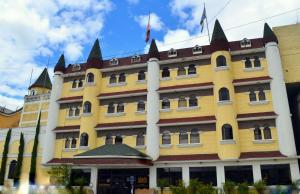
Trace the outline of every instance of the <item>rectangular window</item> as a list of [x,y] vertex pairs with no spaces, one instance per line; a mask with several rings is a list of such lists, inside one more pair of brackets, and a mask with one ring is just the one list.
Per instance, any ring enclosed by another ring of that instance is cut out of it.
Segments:
[[225,180],[229,180],[235,182],[235,183],[239,183],[248,182],[249,184],[253,183],[253,173],[252,166],[248,165],[250,166],[225,166]]
[[159,185],[159,180],[161,179],[165,179],[167,180],[169,185],[178,185],[179,181],[182,180],[182,168],[180,167],[173,167],[169,168],[157,168],[157,185]]
[[212,184],[213,186],[217,186],[217,182],[216,167],[191,167],[189,168],[190,180],[195,179],[206,184]]
[[291,175],[290,168],[289,164],[280,164],[276,165],[261,165],[261,171],[262,177],[266,182],[267,185],[290,185],[292,181],[291,180]]
[[71,185],[74,186],[79,186],[78,183],[78,179],[81,179],[82,177],[84,184],[84,186],[89,186],[90,184],[91,170],[89,169],[72,169],[71,174]]

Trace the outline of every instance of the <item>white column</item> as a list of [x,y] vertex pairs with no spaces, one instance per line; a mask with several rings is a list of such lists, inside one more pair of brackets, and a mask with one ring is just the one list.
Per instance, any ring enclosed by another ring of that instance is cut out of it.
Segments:
[[91,175],[90,186],[91,186],[93,191],[95,194],[97,193],[97,189],[98,175],[98,169],[96,167],[92,167],[91,170]]
[[157,186],[157,180],[156,182],[157,176],[156,167],[150,167],[149,170],[149,188],[156,188]]
[[59,105],[56,101],[60,98],[62,89],[63,82],[62,73],[60,72],[55,72],[54,76],[53,81],[49,106],[48,113],[47,125],[44,144],[43,146],[42,163],[44,164],[46,163],[53,158],[54,151],[55,147],[55,135],[53,131],[54,128],[57,127],[59,109]]
[[274,42],[266,43],[266,57],[268,65],[269,74],[272,79],[271,84],[271,89],[274,111],[278,116],[276,120],[276,126],[278,133],[279,145],[281,153],[287,156],[292,156],[296,155],[296,151],[292,124],[286,88],[281,61],[278,45]]
[[294,161],[290,163],[290,165],[291,177],[292,181],[299,180],[300,178],[299,168],[298,164],[298,160],[296,158]]
[[254,182],[256,182],[262,180],[261,172],[261,168],[259,163],[254,163],[252,167],[253,169],[253,178]]
[[217,187],[220,188],[221,188],[223,183],[225,183],[225,175],[224,166],[222,164],[218,164],[216,167],[217,175]]
[[157,123],[159,120],[159,111],[160,107],[159,102],[159,95],[157,91],[159,88],[159,84],[160,70],[158,62],[158,59],[154,58],[150,58],[148,62],[147,75],[147,87],[148,91],[147,96],[147,126],[146,133],[147,145],[146,150],[147,148],[147,154],[154,160],[156,160],[159,156],[159,147],[160,139],[159,126],[158,128]]
[[187,165],[183,165],[182,168],[182,179],[186,186],[188,186],[190,181],[189,170],[189,166]]

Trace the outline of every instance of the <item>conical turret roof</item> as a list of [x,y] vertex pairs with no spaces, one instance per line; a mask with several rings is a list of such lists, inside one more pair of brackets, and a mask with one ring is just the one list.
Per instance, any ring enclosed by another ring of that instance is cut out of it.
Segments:
[[99,67],[97,66],[102,64],[102,53],[100,47],[99,41],[97,38],[91,50],[87,60],[87,68],[97,68]]
[[29,88],[30,89],[34,87],[39,87],[44,88],[51,89],[52,87],[51,81],[48,73],[47,68],[44,68],[44,69],[40,75],[37,79]]
[[215,23],[212,37],[210,45],[211,45],[211,50],[212,52],[224,50],[229,50],[229,44],[225,34],[218,20],[216,20]]
[[266,22],[264,25],[264,30],[263,39],[265,44],[269,42],[274,42],[278,43],[278,41],[277,37],[270,27]]
[[64,72],[65,68],[65,62],[64,55],[62,54],[59,59],[56,65],[55,64],[54,72],[61,71],[59,72]]
[[149,50],[148,55],[149,60],[151,58],[155,58],[159,59],[160,57],[160,55],[156,44],[155,39],[152,39]]

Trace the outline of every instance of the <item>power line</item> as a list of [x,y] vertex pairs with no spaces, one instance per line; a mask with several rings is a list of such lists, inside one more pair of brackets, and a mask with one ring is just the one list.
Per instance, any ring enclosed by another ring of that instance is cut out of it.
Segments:
[[228,6],[231,1],[232,0],[228,0],[226,3],[217,13],[208,23],[210,23],[215,20],[216,17]]

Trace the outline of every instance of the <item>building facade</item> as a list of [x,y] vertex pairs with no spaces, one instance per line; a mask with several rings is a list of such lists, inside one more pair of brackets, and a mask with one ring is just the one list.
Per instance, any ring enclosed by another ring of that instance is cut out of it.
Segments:
[[[286,185],[300,178],[294,134],[298,131],[294,124],[298,118],[292,120],[289,99],[291,92],[286,84],[299,82],[294,63],[298,58],[289,59],[282,55],[282,46],[289,45],[272,31],[266,23],[264,27],[264,34],[262,38],[251,39],[229,42],[220,24],[216,21],[210,45],[200,46],[160,52],[153,39],[147,54],[103,60],[98,39],[94,44],[86,63],[66,65],[63,54],[55,66],[52,86],[44,84],[46,79],[37,81],[30,89],[30,95],[26,96],[19,129],[35,128],[38,113],[42,111],[41,154],[39,159],[41,171],[38,184],[49,184],[49,177],[44,169],[54,165],[69,165],[73,168],[72,177],[85,176],[87,186],[91,187],[95,193],[103,194],[109,192],[137,188],[157,188],[159,179],[167,179],[170,185],[182,180],[187,184],[192,178],[221,187],[226,180],[252,183],[265,178],[268,185]],[[292,88],[293,93],[297,93],[298,89]],[[45,78],[46,72],[39,77]],[[293,72],[287,74],[287,68]]]

